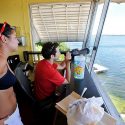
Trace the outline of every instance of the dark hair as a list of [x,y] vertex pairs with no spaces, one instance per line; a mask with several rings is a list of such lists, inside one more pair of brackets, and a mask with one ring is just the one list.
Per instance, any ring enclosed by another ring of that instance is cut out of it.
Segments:
[[[9,38],[9,34],[10,36],[12,34],[12,30],[14,30],[10,25],[6,23],[4,31],[3,30],[2,34]],[[4,24],[2,23],[0,23],[0,32]]]
[[51,55],[55,55],[56,53],[56,48],[60,45],[58,43],[46,42],[48,43],[44,43],[43,45],[42,52],[41,50],[42,56],[46,59],[50,59]]

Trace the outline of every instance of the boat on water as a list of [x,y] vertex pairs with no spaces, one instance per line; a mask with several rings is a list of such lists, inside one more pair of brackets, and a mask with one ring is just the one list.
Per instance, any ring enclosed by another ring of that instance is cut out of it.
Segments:
[[94,64],[93,67],[94,72],[97,73],[103,73],[109,70],[108,69],[108,68],[104,66],[98,64]]

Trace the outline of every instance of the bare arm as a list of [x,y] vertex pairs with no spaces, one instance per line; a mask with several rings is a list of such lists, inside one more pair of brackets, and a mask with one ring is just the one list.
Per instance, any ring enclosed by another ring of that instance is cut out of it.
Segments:
[[66,64],[65,60],[59,64],[57,68],[57,69],[62,70],[66,68]]
[[71,53],[67,52],[66,55],[65,59],[66,69],[66,74],[65,78],[66,78],[64,82],[62,83],[64,84],[68,84],[70,81],[71,76],[70,63],[71,57]]
[[4,119],[3,119],[1,120],[0,121],[0,125],[4,125]]

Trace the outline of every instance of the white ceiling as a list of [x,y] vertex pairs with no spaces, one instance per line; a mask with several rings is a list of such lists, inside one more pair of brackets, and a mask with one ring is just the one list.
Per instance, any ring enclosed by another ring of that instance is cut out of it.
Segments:
[[31,13],[31,19],[34,26],[42,42],[52,41],[59,42],[64,41],[69,42],[78,41],[82,42],[84,39],[85,31],[86,33],[87,24],[89,17],[91,2],[92,1],[88,2],[84,1],[85,2],[77,3],[62,3],[44,4],[30,5]]

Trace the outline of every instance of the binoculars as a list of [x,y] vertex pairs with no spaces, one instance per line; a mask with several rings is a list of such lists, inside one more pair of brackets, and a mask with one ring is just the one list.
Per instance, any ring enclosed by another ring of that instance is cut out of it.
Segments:
[[83,48],[85,49],[77,50],[79,49],[74,49],[71,51],[70,52],[72,56],[84,55],[84,57],[87,53],[88,55],[90,51],[88,48]]

